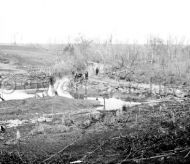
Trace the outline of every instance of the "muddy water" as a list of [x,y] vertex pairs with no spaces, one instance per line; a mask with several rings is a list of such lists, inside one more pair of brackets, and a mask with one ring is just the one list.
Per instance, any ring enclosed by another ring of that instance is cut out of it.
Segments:
[[[141,105],[143,103],[137,102],[131,102],[123,101],[119,99],[113,98],[104,99],[99,97],[97,101],[99,101],[101,106],[91,109],[86,109],[86,113],[96,113],[101,111],[99,110],[121,110],[124,105],[129,107]],[[51,122],[53,119],[53,115],[65,115],[65,113],[61,113],[47,114],[43,114],[42,116],[38,116],[37,112],[36,115],[37,113],[36,117],[32,118],[28,120],[24,120],[14,119],[4,121],[0,121],[0,125],[4,125],[8,128],[11,128],[21,126],[28,124],[34,124],[42,122]],[[145,102],[149,105],[155,105],[160,102],[151,101],[147,101],[149,102]],[[96,100],[96,97],[90,97],[86,99],[89,100]],[[79,111],[77,112],[83,111],[85,109],[82,109]]]
[[[108,110],[120,109],[124,106],[129,106],[129,107],[137,105],[138,105],[142,104],[139,102],[131,102],[123,101],[119,99],[115,98],[111,98],[105,99],[101,97],[102,98],[98,98],[97,102],[98,101],[101,103],[99,104],[103,106],[102,107],[98,107],[97,110],[99,110],[103,109]],[[96,98],[94,97],[90,97],[86,99],[90,100],[96,100]]]
[[[94,109],[95,111],[102,110],[112,110],[123,109],[121,108],[125,105],[130,107],[142,104],[141,102],[133,102],[123,101],[123,100],[112,97],[113,98],[107,98],[105,99],[101,97],[96,101],[99,101],[100,105],[103,105],[100,107],[98,107]],[[40,97],[48,96],[48,92],[46,88],[46,95],[44,95],[45,91],[44,90],[38,91],[38,93],[36,95],[35,90],[15,90],[15,91],[11,93],[7,93],[6,91],[0,90],[1,97],[2,97],[6,100],[10,100],[25,99],[35,97],[37,95]],[[46,121],[51,121],[48,117],[42,116],[43,117],[35,118],[34,118],[30,120],[17,120],[19,119],[2,121],[1,120],[0,124],[3,124],[10,128],[20,126],[27,123],[33,123]],[[66,80],[65,78],[62,82],[61,80],[56,83],[57,86],[55,87],[57,92],[58,92],[58,95],[62,97],[73,98],[66,90],[67,90],[67,84],[64,82],[68,82],[67,78]],[[153,85],[152,89],[154,90],[158,90],[159,88],[159,86]],[[95,100],[98,98],[94,97],[88,97],[87,100]],[[143,84],[139,87],[145,88],[149,87],[147,86],[149,85]],[[149,102],[145,102],[151,105],[152,104],[157,104],[157,103],[151,101]]]
[[[11,93],[8,92],[10,91],[1,90],[0,88],[0,94],[1,96],[5,101],[10,100],[18,100],[31,98],[38,97],[42,97],[40,98],[47,96],[51,96],[53,95],[48,95],[47,91],[46,91],[47,89],[38,90],[37,93],[35,89],[20,90],[16,90]],[[68,92],[64,91],[60,92],[62,93],[58,92],[60,93],[59,96],[63,97],[72,98],[72,97]],[[0,101],[2,101],[1,99]]]
[[7,92],[3,90],[0,90],[1,97],[5,100],[15,100],[24,99],[31,98],[35,96],[34,94],[29,94],[25,91],[27,90],[15,90],[14,92],[10,93],[9,94],[7,90]]
[[[109,98],[104,101],[104,99],[102,98],[98,98],[97,102],[98,100],[101,106],[102,105],[101,107],[98,107],[94,109],[95,110],[93,111],[104,110],[104,103],[105,105],[105,109],[108,110],[117,109],[121,109],[123,105],[130,106],[139,105],[142,103],[134,102],[129,102],[123,101],[119,99],[113,98]],[[53,121],[51,119],[52,117],[47,116],[43,115],[43,116],[33,118],[29,120],[23,120],[15,119],[3,121],[0,121],[0,125],[5,125],[7,128],[11,128],[21,126],[27,124],[34,124],[37,122],[49,122]],[[35,95],[32,90],[16,90],[16,91],[10,94],[3,94],[3,98],[7,100],[25,99],[33,97],[35,97]],[[90,97],[86,99],[89,100],[96,100],[96,97]],[[63,94],[60,96],[67,97],[67,93],[66,95]],[[42,90],[41,94],[43,92]],[[90,113],[90,110],[89,111]]]

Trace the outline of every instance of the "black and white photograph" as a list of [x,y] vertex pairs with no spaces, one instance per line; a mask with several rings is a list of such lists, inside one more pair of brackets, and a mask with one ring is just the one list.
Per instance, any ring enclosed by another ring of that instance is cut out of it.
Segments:
[[190,0],[184,0],[0,0],[0,164],[190,164]]

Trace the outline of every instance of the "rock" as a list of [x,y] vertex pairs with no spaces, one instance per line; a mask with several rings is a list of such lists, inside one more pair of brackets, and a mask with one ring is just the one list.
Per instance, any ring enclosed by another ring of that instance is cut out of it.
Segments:
[[76,161],[70,162],[70,164],[75,164],[82,163],[84,161],[78,160]]
[[7,123],[8,123],[7,127],[11,128],[12,127],[16,127],[23,124],[23,121],[19,120],[20,119],[17,119],[13,120],[8,120]]
[[51,129],[51,132],[55,132],[54,133],[56,132],[63,133],[70,131],[70,128],[64,125],[57,125],[55,128]]
[[36,126],[30,133],[33,135],[37,134],[41,134],[45,133],[45,130],[43,125],[38,125],[40,126]]
[[45,118],[45,122],[52,122],[53,120],[52,116],[51,118]]
[[63,122],[64,125],[67,126],[72,126],[74,124],[73,120],[69,119],[64,119]]
[[92,122],[89,118],[88,120],[85,120],[79,123],[78,122],[78,127],[82,129],[87,129],[89,127],[91,127],[89,126],[93,123]]
[[4,140],[4,137],[0,136],[0,140]]
[[46,118],[45,117],[41,117],[36,120],[39,122],[46,122]]
[[95,112],[97,113],[92,113],[90,116],[90,117],[93,123],[94,122],[99,121],[103,119],[103,114],[99,112]]
[[6,131],[5,127],[1,125],[0,131],[1,133],[5,133]]
[[13,139],[7,141],[6,140],[5,145],[13,145],[17,144],[17,140]]
[[20,131],[18,130],[17,129],[16,138],[18,141],[21,137]]

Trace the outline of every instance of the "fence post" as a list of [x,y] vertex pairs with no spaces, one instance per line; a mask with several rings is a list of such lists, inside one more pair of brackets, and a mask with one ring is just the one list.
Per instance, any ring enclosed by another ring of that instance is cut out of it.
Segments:
[[78,86],[76,82],[76,97],[78,100]]
[[104,101],[104,111],[106,109],[105,106],[106,105],[105,102],[105,96],[103,97]]
[[85,83],[85,96],[87,100],[87,80]]
[[150,81],[150,95],[152,95],[152,84],[153,78],[151,76]]

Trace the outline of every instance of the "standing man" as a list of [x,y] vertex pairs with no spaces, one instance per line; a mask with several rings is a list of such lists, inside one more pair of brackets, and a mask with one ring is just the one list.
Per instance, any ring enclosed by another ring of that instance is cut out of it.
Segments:
[[85,80],[88,80],[88,71],[86,71],[85,74]]
[[1,89],[2,81],[2,76],[0,74],[0,87]]
[[99,73],[99,68],[97,66],[96,71],[96,77]]

